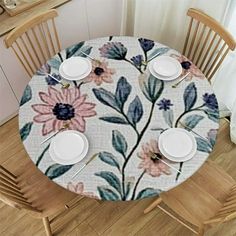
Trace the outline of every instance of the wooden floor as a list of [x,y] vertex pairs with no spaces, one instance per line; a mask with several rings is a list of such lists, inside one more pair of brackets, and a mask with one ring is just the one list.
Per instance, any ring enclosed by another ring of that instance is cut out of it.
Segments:
[[[53,229],[55,235],[84,236],[95,236],[99,235],[110,236],[127,236],[131,235],[142,236],[190,236],[195,235],[184,227],[157,209],[146,215],[143,214],[143,210],[153,201],[153,198],[139,201],[125,202],[99,202],[87,198],[83,198],[78,206],[71,211],[61,222],[57,222],[57,225],[53,225]],[[5,205],[0,202],[0,236],[7,236],[15,235],[26,236],[45,235],[42,221],[30,217],[23,212]],[[0,127],[0,163],[4,163],[4,166],[13,168],[12,163],[17,162],[18,163],[25,158],[28,158],[21,143],[18,132],[18,120],[15,118],[4,125]],[[229,139],[229,128],[226,122],[222,121],[223,131],[218,138],[217,144],[210,158],[223,167],[232,177],[236,179],[236,145],[232,144]],[[210,230],[205,234],[208,236],[236,236],[236,220],[235,220]]]

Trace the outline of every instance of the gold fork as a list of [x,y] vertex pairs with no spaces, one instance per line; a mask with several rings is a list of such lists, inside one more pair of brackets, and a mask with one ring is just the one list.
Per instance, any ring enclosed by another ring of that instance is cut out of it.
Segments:
[[185,74],[176,84],[172,85],[172,88],[176,88],[186,77],[191,73],[189,72]]
[[152,153],[151,159],[153,160],[157,159],[169,167],[173,169],[179,173],[183,173],[181,171],[169,164],[165,161],[158,157],[159,156],[155,153]]
[[69,88],[70,84],[68,83],[65,84],[50,74],[48,74],[48,76],[56,81],[63,86],[61,87],[65,89],[68,88]]
[[50,139],[56,135],[60,132],[64,130],[65,129],[69,128],[69,124],[67,123],[65,123],[62,128],[57,131],[51,135],[41,142],[41,145],[46,142]]
[[81,52],[81,53],[90,59],[98,63],[99,64],[101,64],[101,60],[100,62],[99,60],[94,58],[91,56],[87,54],[82,51]]

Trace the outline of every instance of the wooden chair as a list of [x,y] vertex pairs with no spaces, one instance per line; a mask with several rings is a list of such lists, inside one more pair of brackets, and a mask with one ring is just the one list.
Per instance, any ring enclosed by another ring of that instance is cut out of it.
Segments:
[[201,11],[196,9],[190,8],[187,13],[191,18],[183,50],[183,55],[190,59],[193,63],[197,65],[199,69],[203,72],[206,77],[210,80],[213,76],[219,67],[230,50],[234,50],[236,46],[236,42],[230,33],[221,25],[214,19]]
[[224,170],[212,162],[206,162],[198,172],[186,181],[175,188],[169,191],[161,193],[159,198],[155,201],[147,208],[144,211],[145,214],[149,212],[156,207],[157,207],[186,227],[196,234],[200,235],[204,235],[205,230],[213,225],[222,223],[230,220],[236,217],[236,181],[228,175]]
[[17,57],[27,72],[30,77],[32,77],[38,69],[50,58],[60,51],[61,51],[61,48],[55,24],[54,18],[58,15],[57,11],[53,9],[43,13],[37,15],[30,19],[26,21],[21,25],[12,30],[5,38],[5,44],[7,48],[12,47]]
[[[74,208],[82,197],[67,190],[55,184],[51,181],[38,170],[36,168],[32,162],[28,161],[22,169],[21,174],[17,175],[12,173],[0,165],[0,200],[9,205],[13,207],[17,208],[21,210],[25,210],[34,217],[42,219],[47,235],[50,236],[52,235],[51,224],[67,213],[68,210]],[[49,220],[52,215],[54,217]]]

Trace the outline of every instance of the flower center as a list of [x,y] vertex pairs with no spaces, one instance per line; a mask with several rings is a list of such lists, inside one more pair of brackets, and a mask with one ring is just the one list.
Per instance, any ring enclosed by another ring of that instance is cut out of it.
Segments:
[[182,68],[186,70],[187,70],[191,67],[191,63],[188,61],[183,61],[181,64]]
[[160,158],[161,160],[162,158],[162,156],[158,153],[154,153],[151,155],[151,159],[154,163],[158,163]]
[[94,71],[94,73],[98,76],[100,76],[103,72],[104,74],[104,69],[100,67],[96,67]]
[[59,121],[60,120],[69,120],[71,119],[76,115],[74,114],[75,110],[72,105],[69,104],[57,103],[53,109],[53,113]]

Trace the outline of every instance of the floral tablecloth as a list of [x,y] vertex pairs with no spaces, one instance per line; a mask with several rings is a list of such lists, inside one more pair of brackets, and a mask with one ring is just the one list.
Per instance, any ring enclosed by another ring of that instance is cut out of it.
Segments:
[[[38,71],[27,86],[22,97],[19,116],[20,135],[26,150],[34,163],[43,173],[58,184],[76,193],[104,200],[134,200],[157,195],[176,186],[194,174],[208,157],[214,146],[219,122],[218,103],[210,85],[201,72],[189,61],[174,50],[148,39],[128,37],[106,37],[80,43],[60,52]],[[89,152],[82,162],[72,165],[61,165],[54,163],[48,152],[50,141],[41,145],[40,144],[45,138],[63,127],[65,123],[69,125],[69,129],[75,129],[85,134],[89,142]],[[183,163],[176,163],[168,161],[158,150],[158,138],[160,133],[171,127],[181,127],[180,121],[202,136],[195,136],[198,150],[195,156],[190,160]],[[74,56],[83,56],[82,51],[101,61],[100,63],[96,61],[92,61],[93,69],[89,76],[81,81],[73,81],[68,89],[63,89],[60,84],[48,77],[49,73],[61,79],[58,72],[60,64],[67,58]],[[159,56],[164,54],[172,56],[181,62],[183,73],[191,72],[188,78],[176,88],[171,87],[176,81],[163,82],[149,73],[147,63],[154,55]],[[74,178],[72,177],[84,163],[94,155],[98,156]],[[153,157],[153,153],[158,155],[171,165],[180,170],[181,174]]]

